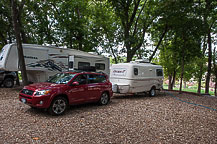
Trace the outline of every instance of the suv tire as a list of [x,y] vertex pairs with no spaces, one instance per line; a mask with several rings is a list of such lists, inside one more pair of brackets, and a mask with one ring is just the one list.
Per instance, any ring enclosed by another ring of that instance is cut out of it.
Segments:
[[106,92],[102,93],[102,94],[100,98],[99,103],[101,105],[105,105],[109,103],[110,99],[109,94]]
[[11,78],[5,78],[3,82],[4,87],[8,88],[12,88],[14,85],[14,80]]
[[62,97],[58,97],[54,98],[54,99],[51,104],[49,108],[49,113],[52,115],[62,115],[66,110],[68,106],[68,100],[67,102],[66,98]]

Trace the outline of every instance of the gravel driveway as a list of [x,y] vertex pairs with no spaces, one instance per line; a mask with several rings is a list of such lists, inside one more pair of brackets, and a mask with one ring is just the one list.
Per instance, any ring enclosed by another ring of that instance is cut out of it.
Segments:
[[73,143],[75,144],[80,143],[88,144],[103,143],[158,143],[213,143],[213,144],[217,143],[217,111],[179,101],[181,100],[209,107],[213,109],[217,109],[217,98],[202,96],[194,96],[192,95],[172,93],[176,98],[169,95],[165,92],[161,92],[158,96],[154,97],[142,96],[115,96],[109,105],[105,106],[99,106],[96,104],[89,104],[76,106],[72,106],[63,116],[51,116],[42,110],[32,109],[18,101],[18,93],[20,88],[11,88],[13,89],[0,88],[0,143]]

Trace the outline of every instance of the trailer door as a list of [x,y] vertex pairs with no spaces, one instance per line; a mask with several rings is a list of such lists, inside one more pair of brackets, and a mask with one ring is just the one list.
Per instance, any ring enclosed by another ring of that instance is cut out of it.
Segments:
[[74,70],[74,56],[69,56],[69,60],[68,65],[69,70]]

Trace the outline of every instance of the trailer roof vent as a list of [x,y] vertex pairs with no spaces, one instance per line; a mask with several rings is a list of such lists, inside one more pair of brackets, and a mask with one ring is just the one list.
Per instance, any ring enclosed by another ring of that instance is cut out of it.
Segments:
[[135,60],[135,62],[140,63],[150,63],[148,59],[139,59]]
[[88,52],[89,54],[98,55],[96,52]]

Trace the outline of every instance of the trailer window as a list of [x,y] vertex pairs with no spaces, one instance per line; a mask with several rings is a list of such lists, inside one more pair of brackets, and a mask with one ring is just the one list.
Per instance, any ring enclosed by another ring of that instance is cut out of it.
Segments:
[[96,63],[95,66],[97,70],[105,70],[105,64],[101,63]]
[[156,69],[157,76],[163,76],[163,70],[161,69]]
[[90,67],[90,63],[86,62],[78,62],[78,69],[81,70],[86,69],[84,68]]
[[134,75],[138,75],[138,68],[134,68]]

